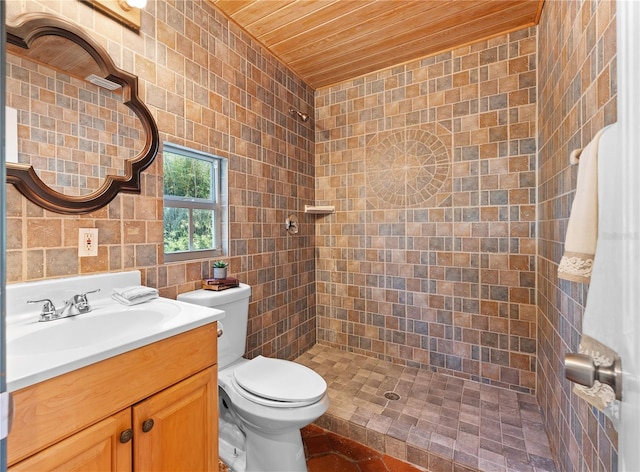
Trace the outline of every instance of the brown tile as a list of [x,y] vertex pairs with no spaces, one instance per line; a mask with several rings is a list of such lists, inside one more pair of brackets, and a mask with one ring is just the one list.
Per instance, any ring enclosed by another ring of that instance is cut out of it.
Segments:
[[325,434],[325,430],[322,428],[313,423],[310,424],[301,429],[301,434],[303,438],[316,436]]
[[389,469],[388,465],[379,457],[375,457],[363,460],[358,463],[359,468],[361,472],[387,472],[390,470],[396,470],[394,469]]
[[310,458],[307,462],[307,467],[309,472],[361,472],[357,465],[341,456],[332,454]]
[[333,450],[334,446],[326,434],[321,434],[323,435],[309,436],[304,438],[304,442],[309,457],[311,457],[324,454]]
[[[436,373],[428,373],[418,369],[401,367],[391,363],[372,359],[325,346],[317,345],[298,359],[304,365],[319,368],[327,380],[331,397],[358,403],[358,408],[365,409],[372,396],[364,393],[370,383],[376,390],[385,390],[384,382],[390,379],[400,383],[395,391],[401,391],[405,382],[408,398],[388,403],[386,410],[394,413],[393,418],[382,414],[372,417],[365,426],[365,434],[358,428],[357,437],[366,438],[367,444],[399,460],[408,460],[418,467],[426,467],[430,460],[444,468],[473,469],[482,465],[492,470],[489,463],[506,466],[505,450],[527,455],[529,461],[540,462],[545,457],[551,462],[550,453],[535,428],[542,428],[541,417],[537,412],[535,398],[528,395],[517,396],[514,392]],[[393,422],[418,415],[418,423],[409,423],[410,429],[405,442],[399,439],[392,428]],[[334,421],[342,410],[331,408],[323,418],[322,424],[331,429],[342,421]],[[356,379],[362,379],[354,391],[346,393],[345,386]],[[540,448],[524,440],[525,428],[532,441],[542,441]],[[336,450],[347,455],[346,446],[340,442]],[[497,369],[498,380],[505,373]],[[346,434],[351,435],[352,428],[346,428]],[[379,420],[386,420],[380,428]],[[382,433],[368,428],[382,429]],[[434,454],[440,459],[429,459]]]
[[303,440],[305,447],[305,453],[309,470],[348,470],[364,472],[418,472],[422,470],[405,462],[371,449],[357,442],[324,430],[313,424],[303,429]]
[[421,469],[418,469],[414,466],[408,463],[399,460],[391,456],[387,455],[383,455],[382,460],[388,471],[399,472],[416,472]]

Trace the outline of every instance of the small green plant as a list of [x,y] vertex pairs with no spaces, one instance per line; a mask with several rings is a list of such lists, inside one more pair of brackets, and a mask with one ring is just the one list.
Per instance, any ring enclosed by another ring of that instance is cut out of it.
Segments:
[[227,268],[229,264],[227,262],[220,260],[217,261],[213,263],[213,265],[214,268]]

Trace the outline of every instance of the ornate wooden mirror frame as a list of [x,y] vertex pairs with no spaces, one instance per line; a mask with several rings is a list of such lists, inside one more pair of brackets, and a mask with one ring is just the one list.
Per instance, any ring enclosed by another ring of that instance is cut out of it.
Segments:
[[69,214],[83,214],[96,210],[108,204],[119,192],[140,193],[140,182],[141,172],[153,162],[159,150],[159,135],[156,123],[148,109],[138,96],[138,77],[116,67],[105,49],[84,32],[81,28],[65,19],[45,13],[30,13],[19,16],[15,24],[7,24],[7,43],[26,49],[30,48],[34,40],[47,35],[60,36],[80,45],[94,60],[105,78],[122,86],[123,103],[133,111],[140,120],[146,135],[146,141],[142,150],[136,157],[125,161],[124,176],[107,175],[103,184],[95,191],[85,196],[65,195],[52,189],[40,179],[31,165],[14,163],[6,163],[7,182],[11,183],[27,198],[39,206],[58,213]]

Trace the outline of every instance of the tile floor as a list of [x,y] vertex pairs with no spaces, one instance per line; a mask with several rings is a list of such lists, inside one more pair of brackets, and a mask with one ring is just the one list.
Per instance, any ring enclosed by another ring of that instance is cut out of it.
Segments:
[[[425,472],[424,468],[417,467],[350,440],[312,424],[302,429],[302,435],[308,472]],[[219,472],[232,472],[230,468],[220,461]]]
[[312,424],[302,429],[302,433],[308,472],[422,472],[426,469],[417,467],[350,440]]
[[406,367],[321,345],[317,345],[295,360],[317,371],[327,381],[331,403],[330,410],[315,423],[320,427],[401,460],[406,461],[433,472],[453,472],[478,470],[501,472],[516,471],[547,472],[555,470],[538,405],[533,396],[419,369]]

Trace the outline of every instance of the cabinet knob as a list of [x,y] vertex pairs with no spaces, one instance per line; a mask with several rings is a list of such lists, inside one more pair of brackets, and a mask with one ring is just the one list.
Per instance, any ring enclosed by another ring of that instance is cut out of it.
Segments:
[[217,331],[217,337],[221,337],[223,334],[223,330],[222,328],[218,328]]
[[132,438],[133,437],[133,433],[132,429],[127,429],[123,431],[122,431],[119,438],[120,442],[124,444],[125,443],[129,442]]
[[149,432],[153,427],[154,425],[154,420],[152,419],[147,419],[149,420],[145,420],[142,424],[142,431],[145,433]]

